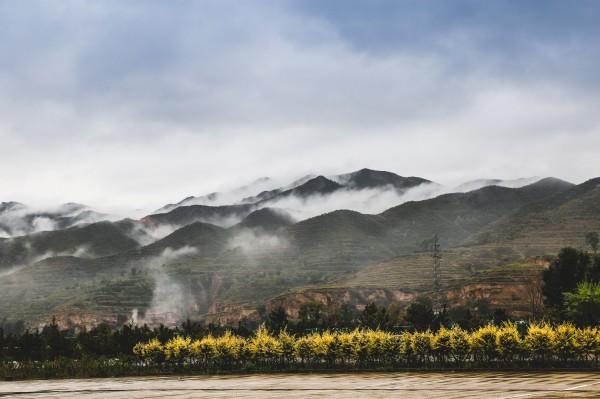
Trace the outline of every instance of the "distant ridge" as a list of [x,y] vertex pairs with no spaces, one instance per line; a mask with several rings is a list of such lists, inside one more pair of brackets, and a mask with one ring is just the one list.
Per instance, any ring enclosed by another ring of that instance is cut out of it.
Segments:
[[[437,185],[426,179],[400,176],[386,172],[364,169],[340,177],[312,176],[296,186],[276,191],[271,199],[219,206],[197,205],[182,206],[165,213],[149,215],[140,220],[106,221],[0,240],[0,320],[21,317],[31,326],[43,324],[56,314],[58,322],[68,326],[123,323],[135,311],[155,311],[156,295],[166,304],[178,300],[180,307],[163,311],[182,312],[176,317],[212,320],[234,317],[234,324],[252,315],[274,298],[286,298],[286,306],[300,306],[304,300],[329,301],[333,292],[359,306],[375,300],[407,300],[430,289],[431,261],[429,251],[432,236],[438,235],[442,246],[444,287],[458,296],[467,283],[486,293],[510,289],[503,297],[508,310],[527,308],[525,296],[509,292],[543,267],[537,260],[545,260],[565,245],[582,247],[586,232],[600,231],[600,177],[576,185],[554,178],[544,178],[516,188],[492,185],[465,192],[453,192],[411,201],[402,201],[382,211],[369,213],[348,209],[339,209],[293,220],[292,206],[309,206],[345,196],[358,196],[361,201],[381,193],[400,200],[402,194],[420,186],[437,189]],[[3,205],[6,210],[17,205]],[[162,227],[162,234],[153,234]],[[286,208],[274,208],[278,203]]]
[[362,169],[348,174],[335,176],[335,180],[344,185],[350,188],[356,189],[373,188],[392,186],[397,189],[403,190],[417,186],[426,183],[430,183],[432,181],[418,177],[403,177],[391,172],[373,170],[364,168]]

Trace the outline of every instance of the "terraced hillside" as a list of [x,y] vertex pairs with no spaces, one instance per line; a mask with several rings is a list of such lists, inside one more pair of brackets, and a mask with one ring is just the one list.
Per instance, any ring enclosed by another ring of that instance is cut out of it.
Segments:
[[[341,210],[294,223],[278,210],[262,210],[250,213],[239,224],[225,228],[202,222],[193,222],[144,247],[131,239],[136,224],[98,224],[89,226],[93,231],[111,229],[116,233],[105,241],[98,235],[109,256],[91,257],[59,256],[13,268],[0,277],[0,319],[14,320],[21,317],[33,325],[46,322],[55,314],[64,325],[91,325],[104,321],[117,325],[133,318],[145,322],[174,322],[183,317],[199,318],[220,315],[229,320],[252,314],[252,310],[277,298],[296,298],[304,292],[341,292],[359,302],[378,295],[405,299],[430,290],[431,261],[426,248],[432,236],[438,233],[443,247],[442,280],[449,297],[460,296],[463,289],[480,290],[484,287],[498,296],[509,309],[524,311],[523,292],[509,294],[502,287],[522,285],[544,266],[539,257],[552,254],[565,245],[583,245],[583,235],[589,231],[600,231],[600,178],[577,186],[555,179],[545,179],[523,188],[486,187],[467,193],[446,194],[429,200],[405,203],[377,215]],[[53,233],[65,234],[71,243],[74,232],[89,231],[78,228]]]
[[600,178],[589,180],[571,189],[551,197],[546,201],[539,201],[533,202],[493,224],[476,238],[478,242],[500,242],[509,241],[512,246],[533,252],[555,251],[558,246],[568,245],[578,247],[584,244],[584,236],[587,232],[599,230],[598,217],[600,210]]

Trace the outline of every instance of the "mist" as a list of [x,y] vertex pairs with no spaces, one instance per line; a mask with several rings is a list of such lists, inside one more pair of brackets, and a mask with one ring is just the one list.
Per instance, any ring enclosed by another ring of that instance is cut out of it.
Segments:
[[245,203],[244,199],[254,196],[261,192],[275,189],[287,184],[281,179],[266,177],[261,177],[248,184],[238,187],[226,189],[221,192],[214,192],[209,194],[198,196],[191,196],[186,198],[175,204],[169,204],[162,207],[154,213],[159,213],[167,212],[178,206],[199,205],[218,206]]
[[30,206],[19,203],[2,203],[0,206],[0,237],[12,237],[21,236],[44,231],[50,231],[83,225],[104,220],[116,220],[117,216],[100,213],[87,206],[73,203],[45,206]]
[[327,195],[314,195],[306,197],[291,196],[268,202],[265,206],[280,208],[288,212],[295,220],[299,221],[326,213],[341,209],[346,209],[369,214],[379,213],[389,208],[411,200],[418,200],[430,198],[443,192],[437,184],[424,184],[401,193],[391,186],[382,188],[357,190],[351,189],[343,189]]
[[263,231],[260,229],[243,229],[230,238],[227,243],[226,247],[231,250],[239,250],[246,256],[251,257],[266,253],[271,253],[274,251],[289,247],[289,241],[280,234],[272,233]]
[[300,221],[326,213],[341,209],[351,210],[367,214],[378,214],[388,209],[410,201],[420,201],[433,198],[444,194],[469,191],[492,185],[514,188],[521,187],[538,181],[539,177],[532,177],[513,180],[485,179],[464,183],[457,186],[443,185],[436,183],[424,183],[401,192],[391,185],[378,188],[371,188],[358,190],[349,188],[338,190],[328,195],[313,195],[308,197],[290,196],[261,203],[258,209],[265,207],[279,208],[289,213],[295,221]]
[[172,325],[178,322],[187,316],[195,303],[190,292],[165,271],[165,266],[174,261],[189,256],[197,255],[198,251],[195,247],[185,246],[177,249],[167,248],[159,255],[152,257],[146,258],[135,264],[142,270],[148,271],[150,276],[153,280],[154,284],[152,299],[147,309],[143,313],[136,309],[132,311],[131,319],[133,323],[154,325],[162,323],[168,325]]

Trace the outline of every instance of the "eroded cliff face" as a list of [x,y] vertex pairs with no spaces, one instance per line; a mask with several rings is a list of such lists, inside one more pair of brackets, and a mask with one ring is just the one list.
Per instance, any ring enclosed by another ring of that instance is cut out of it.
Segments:
[[[373,302],[383,305],[387,305],[393,302],[405,305],[414,300],[419,293],[401,290],[349,288],[337,288],[333,289],[317,289],[300,291],[286,294],[273,298],[264,304],[266,314],[278,307],[284,308],[290,319],[298,319],[301,306],[306,303],[315,302],[323,305],[322,312],[327,313],[332,313],[338,310],[342,304],[348,304],[361,312],[368,303]],[[241,321],[260,321],[260,314],[257,308],[242,304],[228,304],[216,303],[211,306],[210,311],[205,318],[207,322],[236,326]]]
[[387,305],[393,302],[405,305],[414,300],[418,294],[416,291],[364,288],[336,288],[334,289],[327,289],[307,290],[283,295],[275,298],[267,302],[266,306],[267,312],[278,307],[283,307],[290,318],[295,319],[299,317],[300,308],[304,303],[315,302],[322,304],[324,313],[336,311],[343,304],[347,304],[361,312],[368,303],[373,302],[382,305]]
[[239,322],[246,321],[260,321],[260,315],[257,308],[241,304],[222,304],[216,303],[211,306],[210,311],[205,317],[204,319],[206,323],[212,323],[218,325],[236,326]]
[[[301,306],[306,303],[315,302],[321,304],[323,313],[328,314],[336,312],[342,304],[348,304],[358,312],[362,311],[367,304],[372,302],[384,306],[394,303],[400,306],[406,306],[416,299],[418,295],[431,293],[415,290],[371,288],[321,288],[287,293],[268,300],[264,305],[264,309],[267,314],[275,308],[282,307],[291,319],[298,319]],[[530,300],[532,293],[532,286],[527,283],[503,282],[470,283],[458,289],[446,290],[443,294],[449,307],[469,304],[481,300],[487,300],[491,308],[503,308],[515,317],[527,317],[530,312]],[[235,326],[244,321],[257,322],[262,319],[258,307],[245,304],[236,304],[212,302],[208,308],[204,319],[206,323]],[[89,329],[101,323],[106,323],[117,326],[132,321],[108,312],[102,314],[70,312],[56,315],[56,322],[62,328]],[[180,321],[167,322],[161,318],[156,324],[161,323],[174,326]],[[51,320],[45,320],[40,324],[48,324]],[[148,322],[148,316],[143,321]]]
[[[88,330],[102,323],[106,323],[112,325],[116,325],[118,321],[116,315],[113,317],[100,317],[94,314],[85,312],[70,312],[68,313],[57,314],[54,318],[55,322],[60,329],[74,329],[78,331],[85,329]],[[38,326],[39,328],[52,323],[52,318],[41,321]]]
[[[264,305],[267,313],[278,307],[282,307],[291,319],[298,319],[300,308],[305,303],[314,302],[322,304],[324,313],[336,312],[342,304],[348,304],[360,312],[367,304],[372,302],[381,305],[397,304],[401,306],[406,306],[416,299],[418,295],[426,292],[398,289],[360,288],[333,288],[329,289],[312,289],[285,294],[272,299]],[[516,317],[525,317],[530,313],[529,300],[531,288],[529,284],[523,283],[475,283],[466,285],[459,289],[447,290],[443,294],[449,307],[464,305],[480,300],[487,300],[491,308],[503,308]],[[206,320],[211,322],[232,325],[244,320],[259,321],[259,314],[257,309],[246,305],[230,304],[216,304],[211,307],[211,312],[206,316]]]
[[532,287],[526,283],[475,283],[466,285],[462,288],[445,292],[445,296],[447,303],[450,307],[462,305],[466,305],[470,302],[483,299],[488,301],[492,308],[501,308],[506,310],[512,315],[516,317],[524,317],[530,314],[530,298]]

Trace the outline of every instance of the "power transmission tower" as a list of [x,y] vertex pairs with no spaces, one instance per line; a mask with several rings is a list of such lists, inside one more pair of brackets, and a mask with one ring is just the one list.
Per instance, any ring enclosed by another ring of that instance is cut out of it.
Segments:
[[440,272],[441,255],[440,246],[437,233],[433,238],[432,249],[432,254],[431,254],[433,262],[432,276],[433,278],[432,284],[433,302],[433,309],[436,314],[441,311],[442,304],[441,301],[442,300],[441,295]]

